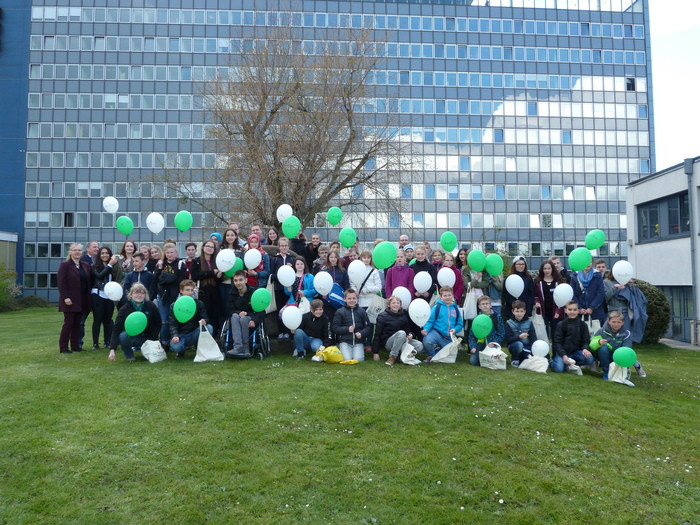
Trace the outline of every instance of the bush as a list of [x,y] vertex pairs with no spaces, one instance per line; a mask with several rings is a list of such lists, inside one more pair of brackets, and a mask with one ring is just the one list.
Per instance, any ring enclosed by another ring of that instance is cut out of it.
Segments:
[[644,344],[656,344],[662,336],[663,337],[669,326],[671,314],[669,301],[665,294],[655,286],[643,280],[635,279],[633,284],[637,285],[647,299],[647,309],[648,319],[642,342]]
[[37,296],[33,295],[30,295],[19,298],[16,301],[21,309],[37,307],[44,308],[52,306],[50,302],[42,297]]
[[16,300],[15,298],[21,295],[21,288],[16,281],[17,277],[16,273],[5,268],[4,264],[0,264],[0,311],[8,311],[18,309],[13,307]]

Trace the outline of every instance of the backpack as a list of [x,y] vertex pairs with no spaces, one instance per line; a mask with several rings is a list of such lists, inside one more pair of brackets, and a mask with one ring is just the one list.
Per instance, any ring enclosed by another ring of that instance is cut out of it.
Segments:
[[338,309],[345,306],[344,294],[343,290],[339,283],[334,283],[331,289],[331,291],[327,294],[326,299],[330,306],[336,309]]

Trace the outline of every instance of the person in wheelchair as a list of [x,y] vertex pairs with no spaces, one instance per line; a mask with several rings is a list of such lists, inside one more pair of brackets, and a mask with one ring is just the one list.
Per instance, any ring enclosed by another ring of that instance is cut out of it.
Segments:
[[264,312],[254,312],[251,303],[251,297],[256,288],[247,285],[247,277],[246,272],[242,270],[237,270],[233,277],[233,285],[229,299],[228,308],[228,314],[230,318],[230,328],[233,341],[233,349],[225,353],[231,357],[251,356],[250,347],[250,331],[255,329],[263,320],[264,316]]

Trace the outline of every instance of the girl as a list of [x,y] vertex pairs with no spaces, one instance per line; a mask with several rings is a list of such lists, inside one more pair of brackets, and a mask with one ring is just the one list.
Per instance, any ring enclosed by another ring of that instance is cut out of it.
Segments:
[[[243,249],[237,232],[233,229],[229,227],[224,233],[220,247],[220,250],[225,249],[233,249],[237,257],[243,257]],[[222,311],[221,318],[225,318],[228,307],[228,302],[232,286],[232,279],[223,274],[217,276],[220,280],[218,287]],[[208,312],[210,316],[215,312]]]
[[[357,283],[351,283],[358,291],[358,305],[366,312],[374,296],[382,291],[382,285],[381,278],[377,269],[372,266],[372,256],[370,250],[364,250],[360,255],[360,259],[365,266],[365,272],[362,281]],[[365,351],[372,351],[373,330],[374,325],[372,325],[372,330],[366,340],[365,345]],[[374,353],[374,360],[379,360],[379,353]]]
[[266,287],[268,278],[270,274],[270,259],[266,252],[261,248],[259,235],[255,234],[251,234],[248,238],[248,250],[256,250],[260,252],[261,256],[261,261],[255,269],[246,269],[247,277],[247,285],[256,288],[262,288]]
[[149,256],[148,262],[146,266],[148,270],[155,274],[157,267],[159,262],[163,260],[163,251],[158,245],[154,245],[150,247]]
[[431,256],[432,260],[432,264],[439,270],[443,265],[444,256],[443,252],[439,249],[435,249],[437,250],[433,251]]
[[[320,269],[332,275],[333,281],[339,285],[344,292],[349,286],[348,274],[342,266],[340,256],[337,251],[330,251],[327,257],[326,264]],[[325,300],[325,296],[321,298]]]
[[510,318],[512,314],[512,303],[517,299],[523,301],[526,306],[526,316],[529,317],[532,313],[534,305],[534,281],[528,271],[526,260],[523,256],[516,256],[513,261],[513,265],[511,268],[509,275],[517,275],[524,281],[524,288],[522,293],[518,298],[513,297],[506,289],[503,293],[503,307],[501,310],[501,314],[505,320]]
[[455,275],[455,282],[453,289],[454,298],[458,305],[462,304],[464,300],[464,286],[461,272],[455,265],[455,259],[451,252],[446,252],[443,257],[442,267],[451,269]]
[[136,252],[136,246],[134,242],[130,240],[126,240],[123,244],[121,249],[118,263],[121,267],[122,280],[119,282],[123,284],[123,277],[128,273],[133,270],[133,256]]
[[397,252],[395,264],[387,270],[385,285],[385,295],[390,298],[397,287],[402,286],[408,289],[412,297],[415,295],[415,291],[413,282],[415,273],[412,267],[407,264],[405,253],[403,249],[398,249]]
[[[139,349],[146,340],[157,340],[161,329],[161,319],[156,305],[149,300],[149,295],[145,285],[136,282],[129,291],[126,304],[120,308],[114,324],[110,344],[109,360],[114,361],[116,358],[115,353],[117,345],[120,345],[127,361],[135,361],[134,350]],[[142,333],[134,336],[128,336],[124,328],[125,320],[130,314],[137,311],[142,312],[147,316],[147,324]]]
[[428,291],[421,293],[414,291],[415,298],[416,297],[422,298],[429,301],[437,289],[437,271],[435,266],[426,259],[426,249],[422,246],[418,246],[415,251],[415,261],[412,266],[414,272],[417,274],[422,271],[426,271],[430,274],[432,281],[432,286]]
[[[286,237],[279,238],[279,253],[272,258],[271,263],[271,274],[270,279],[273,280],[275,287],[275,300],[280,310],[287,301],[284,288],[277,279],[277,273],[281,267],[288,265],[293,267],[295,260],[293,256],[289,253],[290,247],[290,240]],[[290,337],[288,328],[283,323],[279,323],[279,330],[278,339],[286,339]]]
[[92,332],[93,342],[92,350],[99,350],[99,340],[100,328],[103,327],[104,337],[104,347],[107,348],[111,339],[112,325],[112,317],[114,310],[114,302],[107,297],[104,291],[105,285],[109,282],[114,281],[118,282],[121,275],[118,256],[113,255],[109,247],[103,246],[100,250],[97,261],[92,265],[93,286],[91,293],[91,299],[93,318]]
[[303,296],[310,300],[317,294],[313,284],[314,276],[308,272],[306,261],[304,257],[297,257],[294,264],[296,274],[294,283],[290,286],[285,288],[285,293],[288,297],[287,304],[291,304],[298,305]]
[[277,246],[278,244],[279,238],[279,234],[275,227],[270,227],[268,230],[267,238],[266,243],[269,246]]
[[222,306],[219,284],[223,275],[216,266],[216,247],[214,241],[208,240],[202,244],[201,255],[193,261],[191,275],[194,282],[198,283],[198,291],[197,298],[203,302],[207,313],[211,322],[214,333],[217,333],[222,321],[226,314],[226,310]]
[[[376,327],[373,344],[373,351],[374,355],[379,355],[379,349],[383,347],[389,350],[389,357],[385,364],[391,366],[396,362],[401,352],[404,345],[408,342],[419,354],[423,349],[423,344],[415,339],[415,335],[411,331],[411,323],[407,311],[402,308],[401,300],[395,296],[390,296],[388,300],[388,305],[385,311],[380,314],[377,319]],[[402,254],[404,250],[399,250]]]
[[565,281],[551,262],[547,260],[542,263],[539,270],[538,275],[535,279],[535,306],[536,312],[542,315],[546,325],[549,338],[553,338],[554,332],[559,321],[563,319],[564,315],[564,308],[556,305],[553,296],[555,287]]
[[[179,292],[179,284],[185,277],[185,263],[179,259],[177,249],[175,244],[169,243],[164,244],[164,253],[163,257],[157,264],[155,269],[154,278],[156,285],[158,297],[158,308],[161,319],[161,343],[165,349],[168,347],[170,338],[169,334],[168,317],[170,306],[178,298]],[[160,251],[155,245],[152,249],[156,248]]]
[[369,335],[372,329],[367,315],[365,311],[357,306],[358,294],[354,289],[350,288],[345,291],[344,297],[346,304],[335,313],[332,323],[332,330],[337,337],[339,342],[338,346],[343,356],[344,360],[351,360],[364,361],[364,342]]

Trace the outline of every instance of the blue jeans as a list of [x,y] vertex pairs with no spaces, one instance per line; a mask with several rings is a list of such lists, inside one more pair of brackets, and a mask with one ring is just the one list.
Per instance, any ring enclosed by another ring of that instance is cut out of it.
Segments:
[[443,335],[432,329],[423,339],[424,350],[427,355],[431,357],[437,354],[437,352],[452,341],[451,337]]
[[[198,327],[188,334],[180,335],[178,343],[174,343],[170,342],[170,351],[180,354],[185,352],[186,348],[197,345],[198,339],[202,328]],[[207,324],[205,327],[212,336],[213,334],[213,329],[211,325]]]
[[606,374],[608,373],[611,360],[613,352],[605,345],[599,348],[596,353],[599,362],[604,373]]
[[[576,365],[581,366],[589,365],[593,364],[595,359],[592,355],[589,357],[583,357],[583,351],[578,351],[568,356],[569,358],[574,360]],[[551,367],[554,372],[559,373],[564,372],[566,367],[564,363],[563,358],[557,353],[555,355],[551,364]]]
[[343,356],[344,360],[350,360],[354,359],[358,361],[364,361],[364,347],[363,343],[356,343],[354,344],[345,342],[341,342],[337,345]]
[[522,341],[517,341],[508,345],[508,349],[511,354],[512,361],[519,361],[521,362],[531,356],[531,352],[529,348],[525,348],[525,346]]
[[161,343],[164,346],[168,345],[170,340],[169,333],[169,309],[171,305],[174,301],[167,301],[162,297],[158,295],[158,309],[161,319],[162,324],[161,329],[160,335]]
[[142,344],[146,341],[146,337],[143,333],[135,336],[130,336],[124,331],[120,333],[119,339],[119,343],[122,349],[125,359],[134,359],[134,353],[132,348],[140,348]]
[[297,329],[294,334],[294,347],[299,355],[304,354],[308,348],[315,354],[319,347],[323,346],[323,342],[321,339],[309,337],[303,330]]
[[[481,352],[486,346],[486,344],[482,342],[478,343],[477,342],[476,350],[477,351],[473,354],[470,353],[470,364],[474,366],[480,366],[479,352]],[[469,352],[471,352],[471,349],[469,349]]]

